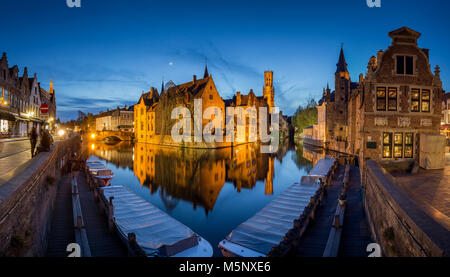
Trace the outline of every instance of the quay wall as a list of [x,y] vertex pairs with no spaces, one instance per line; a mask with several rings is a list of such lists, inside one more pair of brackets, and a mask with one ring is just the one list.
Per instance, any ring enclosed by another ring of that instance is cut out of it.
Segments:
[[372,235],[375,240],[382,248],[383,256],[396,257],[436,257],[449,256],[449,242],[444,238],[448,237],[448,231],[423,212],[401,189],[396,183],[394,178],[383,168],[377,163],[371,160],[367,160],[362,175],[365,193],[364,198],[364,205]]
[[0,257],[5,256],[17,256],[21,257],[40,256],[45,255],[47,245],[46,240],[47,235],[51,222],[51,217],[58,186],[57,186],[63,174],[68,171],[68,162],[74,152],[80,146],[80,137],[76,136],[64,141],[58,142],[53,146],[50,152],[41,153],[37,155],[14,172],[14,177],[5,183],[0,184]]

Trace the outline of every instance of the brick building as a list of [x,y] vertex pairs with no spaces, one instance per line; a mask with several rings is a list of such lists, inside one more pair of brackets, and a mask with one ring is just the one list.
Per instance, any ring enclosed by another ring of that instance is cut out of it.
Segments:
[[[393,43],[385,50],[381,50],[369,59],[366,76],[360,75],[358,84],[351,82],[348,74],[342,48],[336,74],[336,89],[332,94],[328,88],[319,104],[319,110],[326,119],[325,123],[320,126],[325,134],[325,146],[332,150],[359,156],[360,160],[371,159],[384,162],[403,161],[435,160],[435,156],[429,157],[427,153],[432,152],[441,157],[439,146],[421,143],[421,139],[427,141],[439,134],[443,92],[439,68],[437,65],[433,74],[429,61],[429,50],[418,47],[417,41],[421,34],[407,27],[403,27],[389,33]],[[427,146],[434,149],[426,150]],[[422,157],[418,154],[423,152]]]
[[[177,107],[186,107],[190,112],[192,119],[195,115],[194,100],[201,100],[202,106],[201,114],[202,118],[201,131],[214,117],[207,119],[203,118],[204,111],[210,107],[220,109],[223,116],[223,133],[220,135],[225,135],[225,128],[227,120],[226,115],[226,107],[240,107],[245,110],[251,107],[255,107],[257,112],[260,107],[274,108],[274,101],[273,72],[269,71],[265,71],[265,84],[263,88],[263,96],[256,96],[252,89],[246,96],[239,92],[231,99],[223,100],[216,87],[213,79],[205,66],[205,72],[203,78],[198,80],[195,74],[192,81],[178,85],[169,82],[166,87],[162,86],[160,95],[155,87],[148,92],[142,94],[138,102],[135,106],[134,115],[135,137],[138,142],[146,142],[157,143],[162,141],[164,137],[170,137],[173,125],[179,120],[171,119],[173,109]],[[253,115],[246,114],[245,135],[246,133],[245,141],[249,141],[249,125],[250,119],[257,120]],[[194,135],[195,122],[191,122],[191,134]],[[280,121],[286,121],[284,117],[280,116]],[[212,130],[213,135],[219,130]]]
[[[25,67],[21,78],[19,75],[19,69],[17,65],[9,67],[6,53],[3,53],[0,62],[0,136],[4,137],[17,136],[26,136],[34,126],[39,130],[41,126],[52,126],[56,116],[56,110],[55,93],[53,89],[53,84],[51,81],[51,87],[49,93],[41,87],[36,74],[32,78],[28,78],[28,69]],[[42,103],[48,104],[49,108],[49,113],[45,114],[41,114],[39,108]]]
[[117,107],[116,109],[101,113],[95,116],[96,120],[96,131],[116,131],[129,132],[133,132],[134,116],[134,110],[133,112],[134,107],[129,107],[125,106],[124,108]]
[[449,141],[450,139],[450,93],[445,93],[443,97],[442,106],[441,126],[441,134],[445,136]]

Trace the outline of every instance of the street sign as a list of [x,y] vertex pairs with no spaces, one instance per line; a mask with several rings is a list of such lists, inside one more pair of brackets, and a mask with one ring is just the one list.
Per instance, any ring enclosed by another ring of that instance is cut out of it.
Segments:
[[43,104],[40,106],[40,110],[41,114],[47,114],[49,110],[49,108],[47,104]]

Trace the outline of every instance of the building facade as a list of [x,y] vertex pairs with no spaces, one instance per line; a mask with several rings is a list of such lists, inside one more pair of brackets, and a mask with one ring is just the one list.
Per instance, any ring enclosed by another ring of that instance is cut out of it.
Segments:
[[328,88],[319,102],[319,117],[326,118],[325,123],[318,123],[325,135],[324,145],[328,149],[358,156],[360,161],[371,159],[383,162],[402,161],[419,161],[421,150],[429,145],[421,145],[421,140],[428,140],[427,136],[439,135],[443,93],[438,65],[432,73],[429,61],[429,50],[418,47],[417,41],[421,34],[407,27],[403,27],[389,33],[393,43],[385,50],[380,50],[377,55],[370,58],[365,76],[361,74],[357,83],[351,82],[348,74],[342,48],[340,55],[336,75],[336,89],[332,93]]
[[[0,63],[0,137],[26,136],[31,131],[32,127],[37,127],[38,133],[41,127],[49,127],[55,119],[56,113],[56,105],[53,91],[50,93],[43,93],[46,91],[41,88],[37,78],[37,74],[34,74],[33,78],[28,78],[28,71],[25,66],[22,77],[19,77],[19,69],[17,65],[9,67],[6,53],[3,53]],[[50,113],[43,115],[40,111],[40,107],[42,103],[48,103]]]
[[445,93],[443,97],[442,106],[441,126],[441,134],[445,136],[449,141],[450,139],[450,93]]
[[[192,81],[180,85],[176,85],[170,82],[166,84],[166,88],[162,87],[160,95],[155,87],[148,92],[142,94],[138,102],[135,106],[134,115],[135,138],[138,142],[151,143],[158,143],[162,137],[170,137],[173,125],[179,120],[171,118],[173,110],[178,107],[184,107],[188,109],[191,115],[192,120],[191,125],[191,134],[195,135],[195,128],[201,128],[201,132],[215,117],[213,114],[210,119],[203,116],[206,109],[219,109],[220,113],[215,110],[215,114],[222,114],[222,133],[216,133],[220,130],[211,130],[212,135],[225,135],[225,127],[230,118],[226,118],[226,107],[239,108],[243,108],[245,112],[249,108],[256,108],[256,112],[261,107],[266,107],[270,109],[274,107],[274,101],[273,72],[269,71],[265,72],[265,84],[263,88],[263,96],[256,96],[251,89],[247,95],[244,95],[239,92],[231,99],[223,100],[216,87],[213,78],[208,72],[206,67],[203,78],[199,79],[194,75]],[[249,134],[249,124],[250,120],[255,120],[258,125],[256,114],[245,113],[245,126],[240,126],[240,128],[245,128],[245,142],[250,141]],[[201,100],[201,126],[196,126],[194,121],[195,113],[194,104],[197,100]],[[238,131],[235,126],[235,138]],[[235,124],[237,119],[235,114]]]
[[96,120],[96,124],[95,125],[96,131],[100,132],[105,131],[112,131],[119,132],[117,131],[126,132],[133,132],[134,116],[134,106],[130,108],[126,106],[123,108],[117,107],[116,109],[101,113],[95,116]]

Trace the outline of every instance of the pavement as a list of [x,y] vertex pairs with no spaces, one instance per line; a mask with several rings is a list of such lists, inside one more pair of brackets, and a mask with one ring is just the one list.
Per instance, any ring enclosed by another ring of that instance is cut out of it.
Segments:
[[444,169],[438,170],[425,170],[421,169],[418,174],[393,174],[398,184],[411,199],[429,216],[445,228],[450,231],[450,153],[446,153],[446,165]]
[[10,171],[11,172],[15,170],[31,160],[31,146],[28,138],[21,137],[23,138],[1,139],[0,142],[0,185],[5,182],[9,180],[11,177]]

